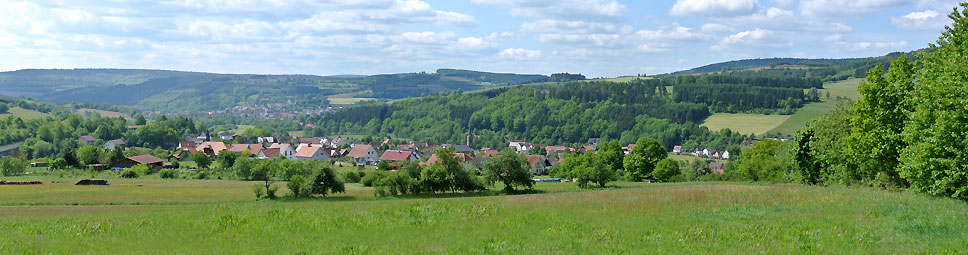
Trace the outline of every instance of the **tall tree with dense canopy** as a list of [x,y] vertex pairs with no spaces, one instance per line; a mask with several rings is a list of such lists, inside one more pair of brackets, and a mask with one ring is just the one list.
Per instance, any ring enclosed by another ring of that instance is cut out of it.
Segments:
[[679,161],[670,158],[666,158],[658,162],[654,171],[653,172],[653,176],[654,180],[661,182],[666,182],[670,180],[670,178],[680,173],[680,168]]
[[898,174],[899,156],[902,149],[906,147],[907,143],[903,141],[901,133],[913,107],[911,102],[914,89],[914,65],[908,61],[907,56],[902,56],[891,63],[890,68],[886,76],[880,66],[870,70],[865,82],[860,83],[858,90],[863,96],[854,104],[852,117],[849,121],[853,132],[845,139],[846,150],[863,180],[877,180],[890,182],[879,185],[900,186],[906,186]]
[[490,186],[499,181],[505,185],[504,190],[507,192],[513,192],[515,186],[523,186],[529,188],[533,188],[532,175],[529,170],[529,166],[525,156],[517,153],[510,149],[505,149],[496,157],[486,163],[483,170],[483,174],[486,181]]
[[610,166],[612,170],[616,171],[620,170],[624,168],[623,162],[625,155],[623,150],[618,142],[613,140],[604,143],[600,145],[598,149],[598,153],[601,157],[602,160],[605,165]]
[[946,26],[942,36],[922,56],[920,64],[922,68],[918,73],[914,99],[914,110],[908,123],[904,128],[903,139],[908,145],[902,152],[900,158],[901,164],[900,175],[908,181],[914,189],[935,195],[968,199],[968,154],[964,152],[968,146],[968,81],[968,15],[968,3],[962,3],[948,17],[953,20],[953,24]]
[[637,139],[636,146],[632,148],[627,156],[625,156],[623,163],[626,172],[625,175],[625,179],[632,181],[639,181],[650,178],[652,177],[652,173],[658,161],[659,161],[668,157],[668,153],[662,145],[657,141],[653,139],[645,137]]
[[195,152],[197,153],[191,155],[190,157],[192,161],[196,163],[197,167],[201,169],[207,169],[211,163],[212,162],[211,158],[207,155],[201,152]]

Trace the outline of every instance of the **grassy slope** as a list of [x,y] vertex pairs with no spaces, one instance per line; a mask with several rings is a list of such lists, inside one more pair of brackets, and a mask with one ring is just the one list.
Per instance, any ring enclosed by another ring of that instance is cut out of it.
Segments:
[[[815,118],[819,117],[836,108],[838,103],[836,99],[838,96],[854,99],[861,97],[856,87],[861,79],[850,79],[841,82],[825,84],[825,88],[821,93],[822,101],[808,104],[800,109],[783,123],[770,130],[770,132],[777,132],[785,134],[794,134],[809,121]],[[830,93],[831,99],[825,99],[826,92]]]
[[0,118],[5,118],[11,115],[17,116],[24,120],[37,119],[46,117],[49,114],[38,112],[39,111],[25,109],[18,107],[9,107],[8,113],[0,114]]
[[792,115],[775,115],[753,114],[742,114],[716,113],[707,118],[702,125],[713,131],[717,131],[723,129],[728,128],[734,132],[745,134],[762,134],[780,125],[789,119]]
[[131,120],[132,118],[126,114],[118,112],[103,110],[85,108],[77,109],[77,113],[82,115],[87,112],[95,112],[99,114],[103,117],[108,117],[112,118],[123,117],[126,119]]
[[[531,195],[412,199],[387,199],[352,201],[366,194],[297,201],[243,201],[166,205],[64,206],[26,206],[0,207],[0,253],[151,253],[161,251],[173,254],[220,253],[433,254],[618,254],[639,253],[692,254],[725,253],[814,253],[818,254],[957,253],[968,248],[968,207],[965,202],[906,192],[892,192],[863,188],[749,185],[741,184],[648,184],[643,188],[551,193]],[[173,185],[191,185],[195,182],[229,183],[231,192],[248,193],[250,183],[229,181],[168,181]],[[539,187],[573,189],[573,184],[538,183]],[[144,190],[153,190],[164,181],[145,180]],[[46,186],[14,187],[44,194]],[[109,190],[133,196],[143,195],[133,187],[127,191]],[[0,196],[7,196],[11,187],[0,185]],[[104,187],[82,187],[93,190],[114,188]]]

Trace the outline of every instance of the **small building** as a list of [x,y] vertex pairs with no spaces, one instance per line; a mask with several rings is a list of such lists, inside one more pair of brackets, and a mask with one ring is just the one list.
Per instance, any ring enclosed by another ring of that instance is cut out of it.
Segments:
[[115,150],[113,149],[119,148],[123,149],[126,145],[126,144],[123,140],[117,139],[113,140],[110,140],[106,142],[105,141],[104,148],[111,150]]
[[[467,162],[473,162],[474,160],[470,155],[463,153],[454,153],[454,157],[458,159],[459,163],[462,165],[466,163]],[[434,154],[429,157],[427,161],[418,163],[421,166],[428,166],[433,164],[437,162],[439,159],[437,154]]]
[[270,143],[268,144],[275,143],[275,138],[273,137],[258,137],[257,140],[257,142],[261,144],[265,144]]
[[140,155],[128,157],[117,161],[110,164],[111,168],[129,168],[136,165],[141,164],[145,164],[153,167],[157,169],[162,168],[163,160],[154,156],[149,154],[144,155]]
[[730,154],[727,149],[727,151],[723,151],[721,155],[721,158],[724,159],[728,160],[730,158]]
[[527,155],[527,159],[530,166],[530,172],[535,175],[542,175],[546,174],[548,169],[552,166],[552,162],[546,157],[542,155]]
[[236,152],[240,153],[248,151],[249,155],[259,155],[259,154],[264,147],[260,144],[235,144],[228,150],[232,152]]
[[95,137],[87,135],[86,135],[78,137],[78,141],[83,145],[91,145],[95,143],[97,139]]
[[378,155],[379,155],[373,147],[373,146],[366,144],[358,144],[353,147],[347,155],[355,162],[358,164],[375,164],[380,159]]
[[722,162],[710,162],[709,165],[709,167],[711,171],[711,173],[718,174],[723,174],[724,172],[724,170],[723,170],[726,163]]
[[310,160],[316,160],[325,161],[330,160],[329,152],[321,145],[313,145],[311,144],[299,150],[294,156],[294,159],[303,161]]
[[205,153],[205,154],[211,156],[209,157],[214,157],[218,155],[222,151],[229,150],[230,146],[223,142],[202,142],[197,148],[196,146],[196,151]]
[[285,143],[276,143],[269,146],[269,149],[278,149],[280,155],[281,155],[289,159],[294,159],[294,157],[296,153],[296,149],[294,149],[292,145]]
[[37,161],[38,162],[34,162],[30,163],[30,167],[47,167],[50,165],[47,162]]
[[677,155],[680,155],[682,152],[682,146],[677,145],[673,147],[673,153]]
[[387,150],[381,155],[380,160],[388,162],[419,161],[419,157],[414,153],[410,151],[392,150]]

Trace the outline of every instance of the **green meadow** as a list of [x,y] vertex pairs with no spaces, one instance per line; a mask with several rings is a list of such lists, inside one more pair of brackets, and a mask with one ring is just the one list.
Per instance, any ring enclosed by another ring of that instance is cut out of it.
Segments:
[[349,183],[346,194],[308,199],[254,200],[249,182],[222,180],[160,180],[155,175],[127,181],[106,175],[112,186],[72,186],[70,182],[80,177],[28,176],[5,180],[44,180],[44,186],[0,186],[0,254],[379,254],[722,254],[959,254],[968,249],[968,208],[963,201],[932,197],[921,194],[852,187],[829,187],[735,183],[698,183],[658,184],[615,182],[607,189],[580,190],[572,183],[538,183],[534,192],[518,195],[502,195],[495,186],[488,192],[465,194],[444,194],[401,197],[374,197],[371,188]]
[[10,107],[7,113],[0,114],[0,117],[5,118],[12,115],[15,116],[22,118],[20,119],[28,120],[44,118],[50,114],[43,113],[35,110],[25,109],[18,107]]
[[776,115],[754,114],[736,113],[738,114],[728,113],[715,113],[706,119],[702,125],[712,131],[717,131],[728,128],[732,131],[742,134],[763,134],[775,128],[788,120],[792,115]]
[[[825,84],[824,88],[821,92],[822,97],[821,101],[808,104],[804,106],[782,123],[769,131],[785,134],[794,134],[808,122],[813,119],[824,115],[837,107],[838,102],[837,97],[852,99],[860,98],[860,94],[857,90],[857,86],[862,79],[850,79],[839,82]],[[829,91],[831,99],[825,98]]]

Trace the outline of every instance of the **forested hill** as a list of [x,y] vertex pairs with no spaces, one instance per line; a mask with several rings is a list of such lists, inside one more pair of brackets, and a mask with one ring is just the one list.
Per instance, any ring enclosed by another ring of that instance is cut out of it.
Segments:
[[426,95],[455,90],[468,91],[534,82],[546,81],[549,77],[542,75],[527,75],[504,73],[494,73],[449,69],[440,69],[433,73],[406,73],[363,76],[343,75],[337,76],[285,75],[223,74],[155,70],[123,69],[57,69],[41,70],[34,69],[0,73],[0,94],[19,96],[33,96],[46,101],[58,103],[83,102],[134,106],[146,110],[179,112],[224,110],[235,106],[287,102],[286,108],[327,107],[326,96],[340,94],[352,94],[356,96],[380,99],[396,99]]
[[894,59],[905,53],[895,52],[884,56],[867,58],[822,59],[792,58],[776,58],[754,59],[738,60],[712,64],[691,69],[672,73],[669,75],[678,75],[701,74],[728,71],[738,71],[755,69],[760,70],[779,67],[789,69],[805,69],[812,70],[813,76],[817,77],[822,76],[828,76],[834,80],[838,77],[852,76],[860,73],[864,73],[871,68],[879,64],[886,66]]

